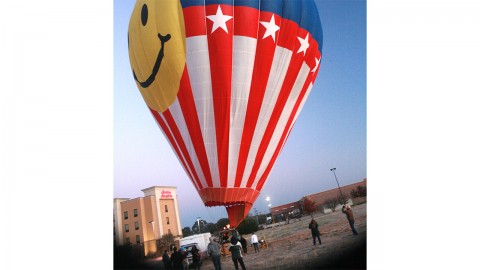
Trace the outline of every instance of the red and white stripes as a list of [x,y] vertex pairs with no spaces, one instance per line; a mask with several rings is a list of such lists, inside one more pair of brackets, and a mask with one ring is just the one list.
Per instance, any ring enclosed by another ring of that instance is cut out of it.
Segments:
[[259,194],[311,90],[319,69],[320,53],[317,43],[306,30],[299,28],[297,24],[272,13],[248,7],[225,5],[209,5],[204,7],[196,6],[184,8],[187,57],[177,99],[164,113],[151,111],[206,205],[233,205],[243,202],[253,203]]

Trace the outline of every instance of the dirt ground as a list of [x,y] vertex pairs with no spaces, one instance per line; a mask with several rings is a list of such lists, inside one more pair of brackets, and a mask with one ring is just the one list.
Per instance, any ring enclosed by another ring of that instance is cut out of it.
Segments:
[[[260,253],[254,253],[254,249],[250,245],[250,235],[244,235],[249,245],[247,254],[243,257],[247,269],[337,269],[366,269],[366,203],[352,207],[355,218],[355,227],[360,235],[353,235],[345,215],[339,210],[325,215],[317,213],[314,217],[319,225],[322,244],[314,246],[308,224],[310,220],[309,216],[303,217],[299,220],[291,220],[289,224],[283,225],[273,228],[258,231],[257,235],[259,239],[265,238],[269,244],[268,248],[260,249]],[[222,257],[222,270],[235,270],[231,257]],[[201,270],[214,270],[213,262],[208,258],[203,261]]]

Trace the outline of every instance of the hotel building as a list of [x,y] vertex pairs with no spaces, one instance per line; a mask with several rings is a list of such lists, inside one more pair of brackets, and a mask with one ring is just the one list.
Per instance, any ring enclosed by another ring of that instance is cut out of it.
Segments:
[[132,244],[144,244],[145,255],[157,252],[157,241],[152,241],[159,239],[164,235],[171,233],[176,241],[182,237],[182,232],[179,214],[176,187],[162,186],[153,186],[142,190],[145,196],[133,199],[119,198],[114,198],[114,241],[116,246]]

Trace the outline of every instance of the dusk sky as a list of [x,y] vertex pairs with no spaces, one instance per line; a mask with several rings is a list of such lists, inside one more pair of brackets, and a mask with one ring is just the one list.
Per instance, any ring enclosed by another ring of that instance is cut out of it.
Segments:
[[[299,200],[302,196],[334,188],[337,186],[334,176],[330,169],[335,167],[338,180],[342,186],[360,181],[367,177],[366,164],[366,1],[345,1],[316,1],[323,29],[323,57],[320,71],[311,93],[268,179],[252,209],[252,214],[254,208],[263,214],[268,211],[265,197],[270,195],[272,206]],[[198,217],[214,223],[220,218],[228,216],[224,207],[205,207],[194,187],[154,119],[147,108],[133,78],[128,56],[127,43],[128,24],[135,1],[115,1],[114,10],[114,198],[135,198],[143,196],[142,189],[157,185],[177,186],[182,227],[191,226]]]

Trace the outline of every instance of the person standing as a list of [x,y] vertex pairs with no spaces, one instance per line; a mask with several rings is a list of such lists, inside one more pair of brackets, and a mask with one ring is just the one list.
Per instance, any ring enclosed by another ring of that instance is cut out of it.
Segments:
[[311,222],[309,224],[309,229],[311,230],[313,241],[313,245],[316,245],[316,240],[317,238],[320,246],[321,244],[320,233],[318,227],[318,223],[312,218]]
[[259,252],[258,242],[258,238],[256,234],[254,233],[256,232],[254,232],[251,237],[251,244],[253,245],[255,252],[255,253]]
[[231,239],[231,243],[229,249],[232,255],[232,260],[234,264],[236,270],[239,270],[238,265],[239,262],[243,270],[247,270],[246,269],[243,259],[242,252],[242,247],[240,243],[238,241],[236,237],[232,237]]
[[169,251],[165,250],[164,251],[162,258],[163,263],[165,267],[165,269],[170,270],[172,265],[171,261],[170,260],[170,256],[169,258],[168,252]]
[[181,247],[180,251],[181,251],[182,258],[182,262],[183,270],[188,270],[189,266],[189,263],[187,258],[188,256],[188,251],[184,249],[186,248]]
[[242,247],[244,253],[246,254],[247,252],[247,242],[245,238],[244,239],[242,235],[240,235],[240,237],[239,241]]
[[346,213],[347,221],[348,219],[352,231],[354,235],[358,235],[358,233],[355,228],[354,225],[355,222],[352,209],[348,205],[344,205],[342,208],[342,211],[345,215]]
[[177,247],[174,247],[173,250],[173,252],[171,256],[171,260],[173,268],[173,269],[178,270],[183,270],[183,263],[182,265],[183,258],[183,254],[177,250]]
[[220,246],[218,243],[216,238],[212,237],[209,238],[210,242],[207,247],[207,253],[212,259],[215,269],[216,270],[221,270],[220,250]]
[[200,264],[201,256],[198,249],[197,248],[195,244],[192,248],[191,253],[192,253],[193,269],[195,270],[199,270],[200,268]]

